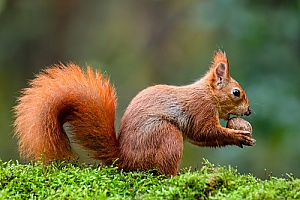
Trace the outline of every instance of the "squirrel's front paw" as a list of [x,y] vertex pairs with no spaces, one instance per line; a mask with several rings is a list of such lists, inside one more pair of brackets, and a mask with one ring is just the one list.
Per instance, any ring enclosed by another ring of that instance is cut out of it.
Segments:
[[238,131],[236,132],[237,138],[238,139],[236,145],[242,148],[243,148],[243,145],[252,146],[255,144],[256,140],[252,138],[251,137],[251,132],[247,131]]

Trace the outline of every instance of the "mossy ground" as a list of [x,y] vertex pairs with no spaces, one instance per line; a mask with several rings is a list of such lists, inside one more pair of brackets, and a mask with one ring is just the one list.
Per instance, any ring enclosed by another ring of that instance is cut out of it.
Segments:
[[20,164],[11,161],[7,162],[0,161],[0,198],[3,199],[300,199],[300,180],[289,175],[284,178],[269,177],[269,180],[262,180],[257,178],[250,174],[247,175],[239,174],[236,169],[229,167],[215,166],[205,160],[201,169],[193,172],[187,169],[180,172],[178,176],[172,177],[157,174],[155,170],[144,172],[124,172],[119,170],[115,167],[102,167],[98,165],[90,165],[78,163],[55,162],[47,167],[40,164]]

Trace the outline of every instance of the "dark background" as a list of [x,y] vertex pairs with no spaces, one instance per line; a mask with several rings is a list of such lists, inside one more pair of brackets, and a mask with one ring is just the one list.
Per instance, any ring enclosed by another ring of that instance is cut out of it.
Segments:
[[189,84],[203,75],[210,65],[213,52],[220,48],[226,51],[230,62],[231,74],[247,92],[254,113],[246,119],[253,124],[253,136],[257,141],[255,146],[242,149],[234,146],[220,149],[200,148],[186,143],[181,167],[191,166],[195,168],[200,167],[203,157],[215,164],[237,166],[240,173],[252,173],[261,178],[266,178],[271,173],[280,177],[286,173],[293,173],[296,177],[300,177],[300,113],[300,77],[300,0],[280,1],[271,0],[185,1],[128,1],[105,1],[47,0],[43,1],[27,0],[0,0],[0,152],[0,160],[19,160],[16,141],[13,137],[13,129],[12,124],[14,119],[12,109],[21,89],[27,86],[27,81],[42,69],[55,63],[72,61],[84,66],[88,64],[109,74],[116,88],[118,97],[117,124],[129,102],[137,93],[148,86],[161,83],[178,85]]

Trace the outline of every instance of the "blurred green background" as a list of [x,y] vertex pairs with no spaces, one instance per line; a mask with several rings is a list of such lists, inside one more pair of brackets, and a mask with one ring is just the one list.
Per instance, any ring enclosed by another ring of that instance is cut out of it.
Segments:
[[118,98],[117,125],[127,105],[137,93],[148,86],[159,83],[180,85],[189,84],[203,75],[210,65],[213,52],[220,48],[226,51],[230,62],[231,74],[247,92],[254,113],[246,119],[253,124],[253,136],[257,141],[255,146],[242,149],[234,146],[220,149],[200,148],[186,143],[181,167],[201,167],[202,157],[216,164],[237,166],[240,173],[252,173],[261,178],[266,178],[270,173],[280,177],[286,173],[293,173],[296,177],[300,177],[300,33],[300,1],[261,0],[193,1],[129,1],[85,1],[67,0],[63,1],[53,0],[38,1],[32,0],[0,0],[0,160],[19,160],[16,141],[13,137],[13,129],[12,124],[14,120],[12,109],[21,89],[27,86],[27,81],[42,69],[55,63],[72,61],[84,66],[88,64],[107,73],[116,87]]

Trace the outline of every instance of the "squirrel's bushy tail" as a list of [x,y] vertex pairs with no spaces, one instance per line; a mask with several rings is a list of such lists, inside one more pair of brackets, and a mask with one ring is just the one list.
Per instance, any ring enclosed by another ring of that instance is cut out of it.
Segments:
[[53,159],[65,159],[74,158],[74,154],[71,148],[69,139],[63,127],[67,121],[70,125],[71,137],[80,145],[90,153],[93,158],[102,160],[106,163],[111,163],[118,157],[119,145],[116,137],[114,124],[115,120],[116,96],[114,88],[110,83],[108,79],[98,72],[93,73],[89,66],[86,73],[76,65],[71,63],[66,65],[56,65],[48,69],[37,75],[35,79],[30,82],[30,87],[23,90],[21,96],[18,100],[18,105],[14,107],[16,118],[14,125],[15,127],[15,135],[19,141],[19,150],[22,158],[29,159],[38,160],[42,158],[43,162],[47,163]]

